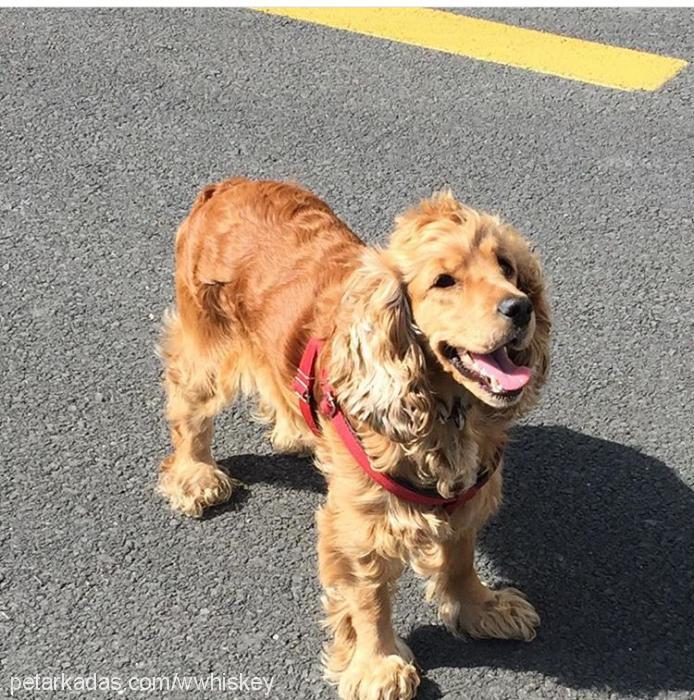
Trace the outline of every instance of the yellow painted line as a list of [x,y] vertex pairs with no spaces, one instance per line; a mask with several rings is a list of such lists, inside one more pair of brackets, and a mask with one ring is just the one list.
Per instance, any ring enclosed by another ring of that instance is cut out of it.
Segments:
[[625,91],[656,91],[686,66],[687,62],[681,59],[639,51],[463,16],[449,12],[420,8],[287,8],[262,8],[267,13],[485,61],[506,65]]

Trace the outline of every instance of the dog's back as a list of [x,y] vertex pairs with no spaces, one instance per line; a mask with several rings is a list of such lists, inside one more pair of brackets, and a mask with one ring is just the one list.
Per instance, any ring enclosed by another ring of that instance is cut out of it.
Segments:
[[315,316],[312,310],[327,288],[334,288],[353,269],[361,242],[321,199],[294,184],[236,178],[205,188],[194,203],[190,213],[179,229],[176,240],[176,277],[177,307],[186,330],[198,334],[205,344],[221,340],[226,332],[248,335],[261,340],[262,347],[283,351],[303,347],[302,338],[309,330]]

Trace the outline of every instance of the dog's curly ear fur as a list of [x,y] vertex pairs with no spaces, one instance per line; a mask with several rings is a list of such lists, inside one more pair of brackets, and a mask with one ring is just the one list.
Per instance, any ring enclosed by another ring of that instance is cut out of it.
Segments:
[[329,372],[342,406],[347,414],[367,423],[375,430],[396,441],[405,443],[429,432],[435,412],[426,372],[426,358],[418,341],[406,292],[397,272],[388,261],[384,252],[366,248],[360,265],[350,277],[339,308],[332,342]]

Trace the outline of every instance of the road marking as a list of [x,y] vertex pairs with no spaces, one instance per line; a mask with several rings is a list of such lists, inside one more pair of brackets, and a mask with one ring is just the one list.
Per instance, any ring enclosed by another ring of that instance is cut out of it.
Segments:
[[264,13],[276,15],[476,59],[515,67],[625,91],[656,91],[688,64],[681,59],[614,46],[459,15],[444,11],[418,8],[288,8],[261,8]]

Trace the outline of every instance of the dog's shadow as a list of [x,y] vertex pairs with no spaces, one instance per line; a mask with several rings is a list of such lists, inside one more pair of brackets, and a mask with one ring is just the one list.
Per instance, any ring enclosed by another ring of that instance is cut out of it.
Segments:
[[273,454],[269,455],[249,454],[240,454],[218,460],[218,464],[235,480],[235,484],[232,498],[228,502],[208,508],[203,515],[203,520],[211,520],[223,515],[243,509],[251,496],[252,485],[258,483],[268,483],[287,489],[325,494],[326,490],[325,480],[314,466],[311,457],[292,454]]
[[325,480],[318,470],[314,467],[312,457],[308,456],[291,454],[273,454],[269,455],[244,454],[231,456],[219,461],[219,465],[239,481],[243,490],[257,483],[270,483],[283,488],[301,491],[307,491],[322,494],[326,492]]
[[[523,589],[541,613],[542,625],[536,640],[531,643],[460,641],[431,625],[412,631],[409,642],[423,668],[486,666],[540,672],[573,689],[605,688],[637,695],[662,691],[694,691],[694,495],[665,464],[623,445],[590,437],[561,427],[518,427],[513,433],[513,443],[506,454],[504,474],[504,503],[497,517],[484,532],[480,546],[504,579]],[[439,697],[434,688],[421,697]]]
[[[428,625],[413,630],[408,641],[424,670],[446,667],[466,668],[487,667],[540,672],[573,689],[602,688],[638,695],[651,695],[659,691],[694,691],[694,495],[665,464],[634,449],[558,427],[518,427],[505,459],[504,506],[483,534],[479,549],[490,558],[503,580],[522,588],[541,613],[542,625],[537,639],[531,643],[458,640],[438,626]],[[324,493],[323,480],[305,457],[242,455],[221,462],[243,483],[270,482],[288,488]],[[426,700],[442,697],[434,681],[425,681],[418,696]]]

